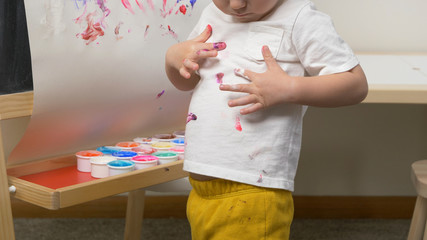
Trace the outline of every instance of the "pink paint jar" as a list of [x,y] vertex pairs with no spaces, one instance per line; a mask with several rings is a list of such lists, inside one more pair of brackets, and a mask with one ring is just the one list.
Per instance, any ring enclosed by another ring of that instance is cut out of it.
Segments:
[[156,152],[157,152],[157,150],[147,145],[142,145],[144,146],[135,147],[137,148],[132,148],[131,151],[135,152],[139,155],[150,155]]
[[152,144],[152,148],[158,151],[168,151],[172,148],[176,146],[177,145],[171,142],[157,142]]
[[102,156],[103,154],[102,152],[93,150],[83,150],[85,151],[80,151],[75,154],[77,158],[77,167],[78,171],[83,172],[91,172],[91,166],[90,159],[93,157]]
[[178,154],[178,160],[180,160],[184,159],[184,157],[185,147],[183,146],[176,146],[172,148],[169,150]]
[[128,151],[132,149],[133,148],[137,147],[141,144],[140,143],[134,142],[120,142],[115,145],[115,146],[120,148],[124,151]]
[[91,167],[91,176],[95,178],[104,178],[109,176],[109,168],[107,164],[112,161],[116,160],[116,158],[112,156],[96,156],[98,157],[93,157],[90,159]]
[[131,159],[131,161],[135,163],[135,169],[143,169],[156,166],[158,165],[158,162],[159,158],[154,156],[148,155],[142,155],[140,156],[136,156]]

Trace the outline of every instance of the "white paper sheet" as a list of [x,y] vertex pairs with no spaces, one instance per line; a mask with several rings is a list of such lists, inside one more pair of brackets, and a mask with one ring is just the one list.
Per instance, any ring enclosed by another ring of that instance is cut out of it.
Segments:
[[205,0],[73,0],[25,0],[32,61],[34,88],[34,107],[31,121],[24,136],[9,157],[8,162],[15,164],[78,151],[143,136],[183,129],[185,125],[188,105],[192,92],[181,92],[175,89],[168,80],[164,71],[164,55],[169,46],[185,39],[197,21],[202,10],[211,1]]

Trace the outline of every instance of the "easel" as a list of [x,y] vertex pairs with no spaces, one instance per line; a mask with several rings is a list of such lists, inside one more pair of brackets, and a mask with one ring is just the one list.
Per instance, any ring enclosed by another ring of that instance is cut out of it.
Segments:
[[[119,175],[72,185],[56,189],[49,188],[19,178],[22,176],[52,171],[76,165],[76,161],[74,155],[69,155],[11,166],[6,165],[3,136],[1,131],[2,124],[0,127],[0,239],[9,240],[15,239],[10,197],[11,196],[19,199],[48,209],[55,210],[106,197],[129,191],[127,206],[124,240],[139,240],[142,226],[145,193],[144,188],[150,186],[186,177],[188,174],[182,170],[182,160],[162,165],[147,169],[143,169]],[[0,96],[0,123],[1,124],[3,120],[28,116],[31,116],[32,108],[33,96],[31,92],[24,93],[5,95]],[[9,193],[9,187],[13,185],[17,188],[15,193]]]

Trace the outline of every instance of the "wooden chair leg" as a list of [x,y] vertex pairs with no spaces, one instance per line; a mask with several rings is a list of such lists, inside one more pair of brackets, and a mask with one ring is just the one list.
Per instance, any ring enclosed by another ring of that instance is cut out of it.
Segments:
[[128,193],[128,197],[126,217],[125,231],[125,235],[124,240],[141,240],[141,235],[143,216],[144,206],[145,190],[139,189]]
[[426,237],[426,233],[424,233],[426,227],[427,205],[427,199],[424,198],[420,196],[418,196],[416,201],[416,205],[415,206],[408,236],[408,240],[422,240],[424,235],[424,239],[427,239]]
[[2,137],[1,128],[0,130],[0,239],[9,240],[14,240],[15,238],[14,228],[10,197],[9,190],[7,175],[6,170],[6,163],[4,157],[3,145],[1,135]]

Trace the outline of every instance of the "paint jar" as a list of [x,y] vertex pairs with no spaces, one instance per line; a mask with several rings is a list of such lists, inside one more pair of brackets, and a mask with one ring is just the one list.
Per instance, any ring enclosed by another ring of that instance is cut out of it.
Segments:
[[158,165],[159,158],[155,156],[147,155],[143,155],[139,156],[136,156],[131,159],[131,161],[135,163],[135,169],[143,169],[156,166]]
[[135,163],[131,161],[125,160],[113,160],[115,161],[108,162],[109,176],[113,176],[116,175],[133,171],[135,166]]
[[103,154],[102,152],[93,150],[83,150],[85,151],[80,151],[75,154],[77,158],[77,167],[78,171],[83,172],[91,172],[91,167],[90,158],[100,156],[104,155]]
[[137,147],[141,144],[140,143],[134,142],[120,142],[116,144],[116,147],[118,147],[125,151],[128,151],[135,147]]
[[152,138],[138,137],[139,138],[134,138],[133,141],[141,144],[150,145],[152,142]]
[[152,148],[158,151],[158,152],[161,151],[168,151],[172,148],[176,146],[174,143],[170,142],[157,142],[152,144]]
[[159,158],[159,164],[163,164],[173,162],[178,160],[178,154],[174,152],[168,151],[164,152],[157,152],[152,155],[155,156]]
[[99,147],[95,150],[102,152],[104,156],[105,155],[110,155],[111,157],[112,153],[121,151],[121,148],[114,146],[101,146],[103,147]]
[[91,167],[91,176],[95,178],[104,178],[109,176],[109,169],[107,165],[110,162],[116,160],[116,158],[112,156],[96,156],[98,157],[93,157],[90,159]]
[[139,155],[150,155],[156,152],[157,152],[157,150],[147,145],[143,145],[135,148],[132,148],[131,151],[135,152]]
[[185,138],[185,130],[182,130],[178,131],[174,131],[173,134],[178,138]]
[[185,138],[177,138],[171,141],[171,142],[175,144],[180,146],[184,146],[185,144]]
[[184,157],[185,147],[183,146],[176,146],[172,148],[169,150],[172,152],[174,152],[178,154],[178,160],[180,160],[184,159]]
[[129,160],[133,157],[137,155],[137,153],[132,151],[118,151],[120,152],[116,152],[111,155],[117,158],[117,160]]
[[177,135],[171,134],[157,134],[153,136],[152,141],[155,142],[169,142],[177,137],[175,136]]

